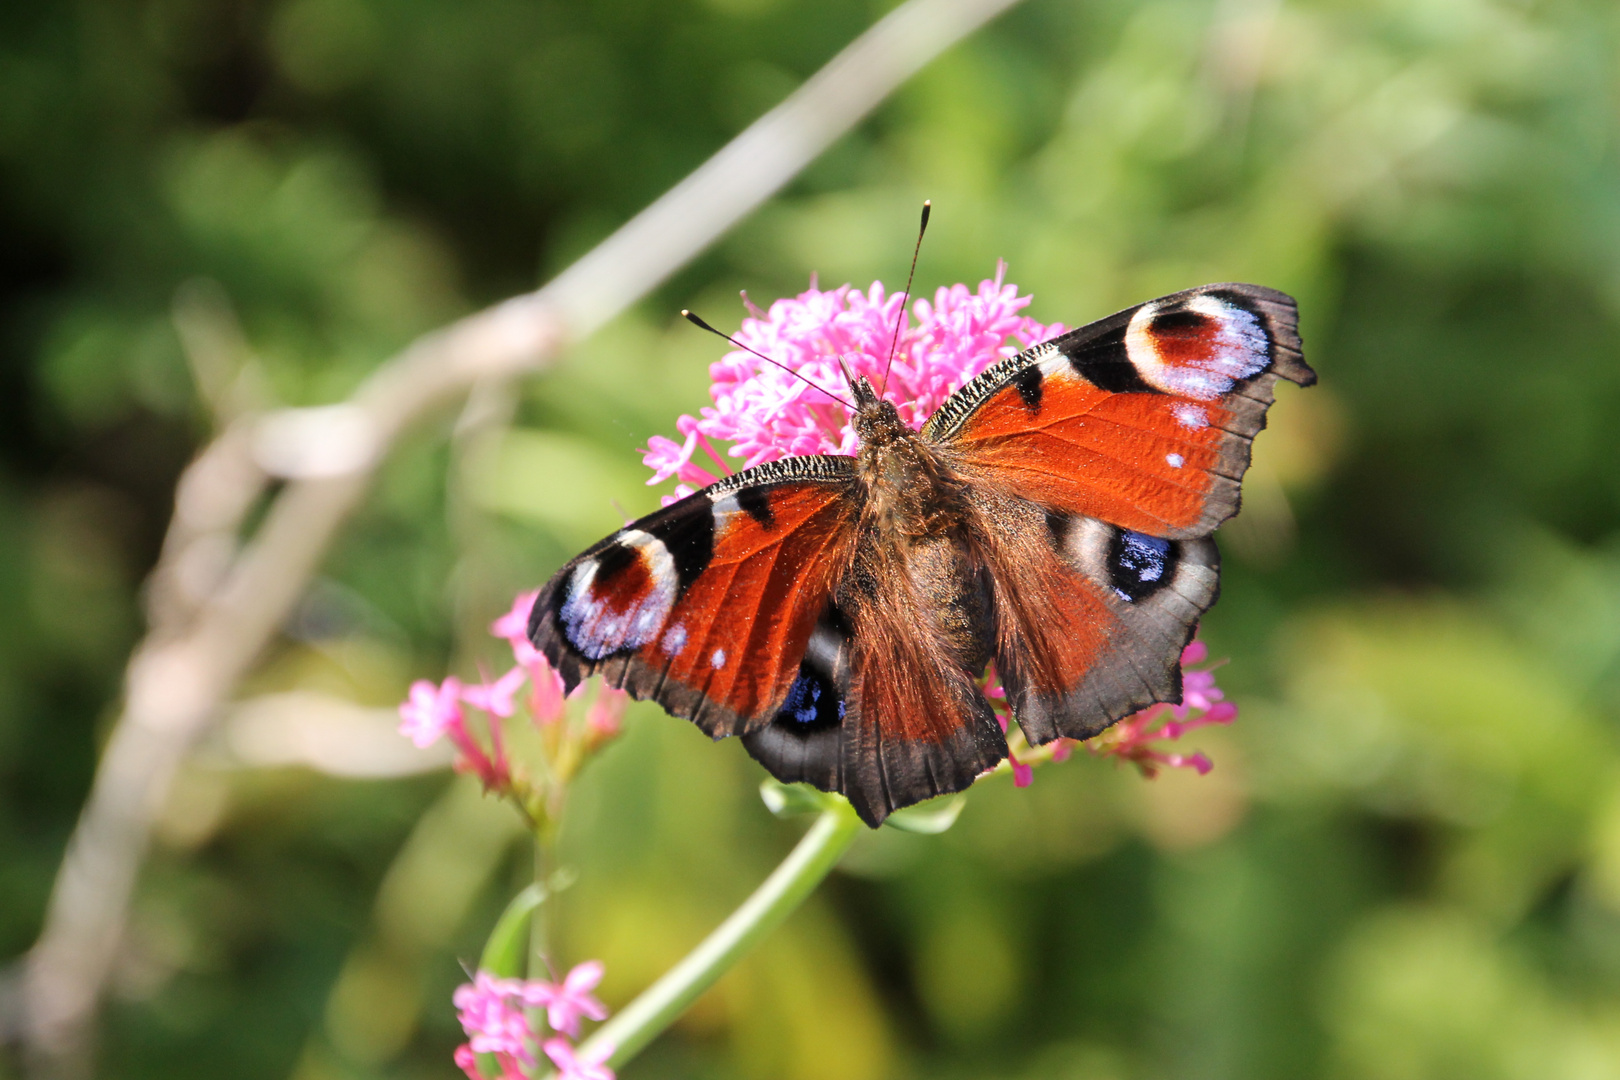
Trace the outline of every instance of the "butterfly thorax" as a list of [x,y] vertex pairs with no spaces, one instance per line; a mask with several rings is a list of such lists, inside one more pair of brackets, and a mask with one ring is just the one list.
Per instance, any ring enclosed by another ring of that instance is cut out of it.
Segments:
[[892,402],[878,398],[865,378],[857,378],[852,385],[857,407],[854,425],[861,442],[855,471],[866,493],[865,507],[868,524],[896,539],[936,538],[959,532],[965,518],[965,485],[959,476],[941,459],[929,442],[903,421]]

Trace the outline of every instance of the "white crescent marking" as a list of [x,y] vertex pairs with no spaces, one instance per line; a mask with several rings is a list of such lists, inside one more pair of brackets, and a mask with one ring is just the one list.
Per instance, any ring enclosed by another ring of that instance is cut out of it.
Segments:
[[620,651],[640,648],[657,637],[673,606],[678,590],[678,573],[666,545],[647,532],[632,529],[623,531],[616,539],[616,544],[633,549],[647,574],[650,586],[642,595],[631,598],[623,610],[613,607],[606,596],[598,594],[595,578],[601,567],[598,558],[582,561],[570,575],[566,597],[558,612],[568,641],[587,658],[597,660]]
[[1160,353],[1151,329],[1153,321],[1165,312],[1157,302],[1144,305],[1133,315],[1125,333],[1126,354],[1141,378],[1149,385],[1165,393],[1198,400],[1214,400],[1231,391],[1236,382],[1261,372],[1267,364],[1268,337],[1258,317],[1252,312],[1205,293],[1182,301],[1186,309],[1212,320],[1216,329],[1209,353],[1193,364],[1173,363]]

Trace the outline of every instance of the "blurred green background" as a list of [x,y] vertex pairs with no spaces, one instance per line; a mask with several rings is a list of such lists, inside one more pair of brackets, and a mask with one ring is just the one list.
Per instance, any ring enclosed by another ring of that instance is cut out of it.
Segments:
[[[933,64],[710,253],[523,390],[512,429],[468,455],[451,450],[452,412],[412,434],[327,563],[320,583],[241,696],[300,689],[388,709],[411,680],[500,662],[482,627],[577,548],[657,501],[634,450],[703,404],[715,344],[676,319],[682,305],[734,326],[742,287],[758,302],[822,283],[902,280],[921,198],[936,206],[918,285],[978,282],[1004,257],[1038,319],[1073,324],[1206,280],[1253,280],[1295,293],[1317,389],[1284,388],[1246,486],[1245,515],[1223,530],[1224,596],[1204,626],[1241,719],[1188,741],[1216,759],[1215,773],[1150,781],[1082,755],[1018,792],[1003,777],[979,786],[950,834],[867,836],[821,893],[624,1074],[635,1077],[1020,1077],[1077,1080],[1594,1080],[1620,1073],[1620,10],[1597,0],[1030,0]],[[106,733],[180,469],[212,427],[176,328],[176,309],[239,324],[260,394],[284,405],[334,402],[414,335],[546,279],[681,177],[888,9],[865,0],[80,0],[0,7],[0,955],[27,950]],[[448,1077],[458,1032],[448,996],[528,864],[512,815],[448,772],[356,781],[301,768],[228,767],[202,753],[180,779],[140,885],[103,1022],[100,1071],[112,1077]],[[759,804],[755,764],[648,706],[578,785],[562,845],[581,879],[561,903],[563,959],[603,958],[615,1007],[675,960],[747,893],[798,835]]]

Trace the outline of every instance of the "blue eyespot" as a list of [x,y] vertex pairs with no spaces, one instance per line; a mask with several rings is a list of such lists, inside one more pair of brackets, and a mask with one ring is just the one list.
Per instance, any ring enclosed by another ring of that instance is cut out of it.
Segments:
[[802,724],[812,723],[817,719],[818,707],[822,693],[822,687],[819,681],[811,679],[801,673],[794,682],[780,713]]
[[787,721],[802,727],[831,726],[842,721],[845,714],[845,704],[832,687],[817,674],[802,668],[776,717],[777,721]]
[[1110,552],[1109,567],[1115,592],[1123,599],[1133,602],[1141,599],[1167,584],[1173,559],[1170,541],[1128,530],[1120,530]]

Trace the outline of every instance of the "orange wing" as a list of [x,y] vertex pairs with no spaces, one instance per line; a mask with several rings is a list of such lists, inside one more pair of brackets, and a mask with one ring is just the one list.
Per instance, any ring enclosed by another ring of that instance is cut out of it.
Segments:
[[789,458],[746,471],[627,526],[565,565],[540,592],[530,618],[530,638],[562,675],[569,689],[594,672],[640,699],[654,698],[673,714],[689,718],[713,737],[744,733],[765,723],[782,705],[794,681],[812,631],[848,561],[859,500],[850,457]]
[[1202,287],[1135,307],[1050,341],[992,367],[947,401],[924,429],[968,480],[1013,493],[1047,508],[1086,515],[1135,532],[1168,539],[1203,537],[1236,512],[1253,436],[1262,428],[1278,377],[1309,386],[1316,376],[1301,360],[1294,301],[1282,293],[1250,285],[1225,284]]

